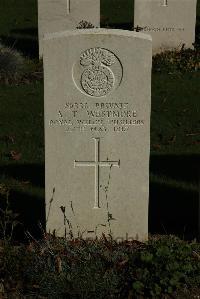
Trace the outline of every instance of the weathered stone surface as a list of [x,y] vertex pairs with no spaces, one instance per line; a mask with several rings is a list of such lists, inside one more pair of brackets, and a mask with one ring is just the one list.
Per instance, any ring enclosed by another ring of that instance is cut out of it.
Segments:
[[38,0],[38,21],[39,43],[39,53],[41,57],[43,52],[42,47],[42,41],[44,34],[49,33],[76,29],[80,21],[84,20],[91,23],[96,27],[100,27],[100,0]]
[[[146,239],[148,234],[148,200],[149,178],[150,123],[151,83],[151,68],[152,44],[150,36],[139,33],[117,30],[96,30],[82,30],[50,34],[44,39],[45,103],[46,197],[48,222],[47,229],[54,230],[60,235],[64,234],[65,225],[68,233],[68,219],[72,224],[74,236],[78,231],[86,238],[93,238],[104,233],[108,235],[111,231],[115,239],[136,238],[140,240]],[[52,203],[49,202],[55,189]]]
[[139,27],[143,28],[141,32],[152,35],[153,52],[156,53],[165,50],[180,49],[184,43],[186,48],[191,48],[195,40],[196,9],[197,0],[135,0],[134,19],[134,27]]

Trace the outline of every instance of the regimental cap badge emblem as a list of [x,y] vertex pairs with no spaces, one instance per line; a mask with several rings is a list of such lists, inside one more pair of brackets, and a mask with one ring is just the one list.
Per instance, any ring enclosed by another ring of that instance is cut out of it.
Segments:
[[99,48],[93,48],[85,51],[81,56],[80,60],[80,64],[85,67],[85,69],[81,77],[81,85],[85,92],[90,95],[98,97],[104,96],[110,92],[114,85],[115,78],[113,73],[109,66],[115,63],[116,59],[114,55],[107,50]]
[[[75,65],[74,72],[73,76],[77,77],[77,73],[79,73],[79,79],[75,80],[76,86],[80,89],[86,94],[93,97],[100,97],[105,96],[115,89],[121,83],[122,77],[122,67],[120,62],[116,55],[110,51],[106,49],[98,47],[94,47],[96,48],[91,48],[84,51],[80,56],[79,66]],[[79,68],[79,72],[75,70]]]

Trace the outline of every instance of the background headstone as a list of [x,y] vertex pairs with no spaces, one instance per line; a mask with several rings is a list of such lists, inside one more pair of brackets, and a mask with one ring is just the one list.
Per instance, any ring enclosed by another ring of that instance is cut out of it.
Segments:
[[39,43],[39,55],[42,56],[42,41],[44,34],[49,33],[76,29],[76,28],[82,20],[89,22],[95,27],[100,27],[100,0],[38,0],[38,21]]
[[152,44],[150,36],[138,33],[121,30],[96,30],[81,30],[51,34],[44,39],[45,102],[45,128],[46,202],[47,206],[48,230],[56,230],[59,235],[63,235],[65,226],[68,231],[69,220],[76,236],[79,230],[85,238],[99,236],[104,232],[107,236],[111,231],[115,240],[136,238],[142,240],[147,239],[148,231],[148,200],[149,178],[150,123],[151,83],[151,68]]
[[152,35],[152,44],[154,53],[166,50],[175,49],[173,48],[180,49],[184,43],[186,48],[192,48],[192,45],[195,41],[196,8],[197,0],[135,0],[134,17],[134,27],[142,27],[141,32]]

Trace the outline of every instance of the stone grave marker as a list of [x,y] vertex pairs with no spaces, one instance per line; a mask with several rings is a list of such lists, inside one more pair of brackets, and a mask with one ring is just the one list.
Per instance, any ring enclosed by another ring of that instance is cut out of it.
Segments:
[[39,54],[41,58],[43,51],[42,41],[44,34],[49,33],[76,29],[76,28],[82,20],[89,22],[95,27],[100,27],[100,0],[38,0],[38,22],[39,44]]
[[91,238],[112,233],[113,237],[118,240],[136,238],[140,240],[148,239],[148,200],[149,178],[150,123],[151,85],[151,66],[152,46],[151,37],[145,34],[120,30],[91,29],[62,32],[47,35],[44,40],[45,123],[46,207],[48,221],[46,229],[53,232],[54,228],[59,236],[72,229],[74,236],[80,234],[85,238]]
[[197,0],[135,0],[134,17],[134,28],[138,28],[141,32],[152,35],[152,40],[153,52],[156,53],[160,52],[164,50],[168,50],[181,49],[182,45],[184,44],[186,48],[192,48],[192,45],[195,41],[196,8]]

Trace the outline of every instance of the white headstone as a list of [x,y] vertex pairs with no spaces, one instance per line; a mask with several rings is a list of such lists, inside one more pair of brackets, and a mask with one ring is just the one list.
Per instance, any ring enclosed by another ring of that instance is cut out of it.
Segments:
[[[138,33],[121,30],[105,30],[95,29],[71,31],[48,35],[44,41],[45,101],[46,196],[48,222],[48,230],[55,230],[61,236],[64,232],[64,211],[66,215],[66,226],[70,220],[75,236],[80,231],[84,238],[93,238],[103,233],[107,235],[111,232],[116,240],[136,238],[140,240],[147,239],[148,231],[148,200],[149,178],[150,126],[151,80],[151,64],[152,48],[150,36]],[[55,187],[54,199],[50,205],[50,200]]]
[[197,0],[135,0],[134,17],[134,25],[135,29],[138,26],[143,33],[150,34],[152,37],[153,52],[156,53],[165,50],[181,49],[184,43],[186,48],[192,48],[192,45],[195,41],[196,8]]
[[42,41],[44,34],[62,31],[67,30],[72,30],[76,28],[82,20],[91,23],[95,27],[100,27],[100,0],[38,0],[38,22],[39,44],[39,54],[41,58],[43,52],[42,45]]

